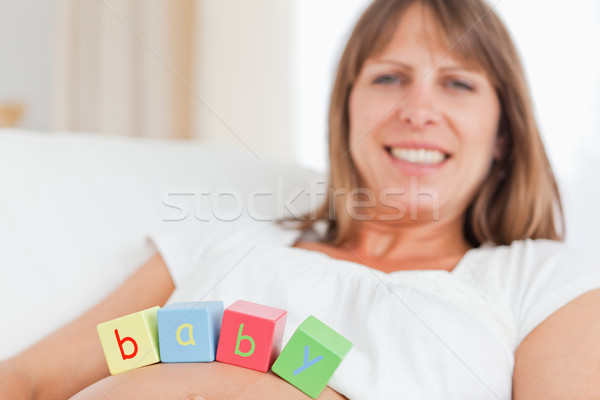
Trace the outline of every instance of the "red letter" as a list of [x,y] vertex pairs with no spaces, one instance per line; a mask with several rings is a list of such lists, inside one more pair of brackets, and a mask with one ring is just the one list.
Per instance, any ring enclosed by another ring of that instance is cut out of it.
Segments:
[[[136,356],[138,349],[137,343],[136,342],[133,338],[129,337],[125,337],[122,339],[120,339],[117,328],[116,330],[115,328],[115,334],[123,360],[134,358]],[[133,344],[134,348],[133,353],[129,355],[126,355],[123,348],[123,343],[127,341],[129,341]]]

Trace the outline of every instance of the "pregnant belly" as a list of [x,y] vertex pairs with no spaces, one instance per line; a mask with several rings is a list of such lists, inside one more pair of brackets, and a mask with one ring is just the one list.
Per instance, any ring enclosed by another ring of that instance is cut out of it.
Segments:
[[[95,399],[129,399],[142,398],[146,400],[160,399],[211,400],[276,399],[303,400],[311,399],[296,388],[272,373],[264,373],[217,362],[210,363],[176,363],[172,364],[162,363],[149,366],[106,378],[85,389],[72,398],[76,400]],[[327,387],[318,399],[327,400],[346,399],[341,395]]]

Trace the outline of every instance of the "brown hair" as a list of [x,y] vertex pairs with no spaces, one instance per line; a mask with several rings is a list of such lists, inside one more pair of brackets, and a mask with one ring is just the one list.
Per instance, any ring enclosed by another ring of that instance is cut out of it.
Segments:
[[[348,194],[356,187],[357,171],[349,154],[349,99],[351,91],[365,61],[388,44],[404,11],[417,2],[428,9],[448,42],[455,43],[452,49],[453,55],[469,65],[475,65],[485,71],[496,91],[501,108],[498,132],[503,144],[502,158],[494,162],[488,175],[466,211],[464,226],[464,237],[475,247],[487,241],[499,245],[526,238],[563,240],[564,223],[559,191],[536,124],[524,72],[519,57],[508,32],[498,17],[483,0],[375,0],[364,13],[358,22],[341,57],[331,97],[329,113],[329,149],[330,169],[328,197],[324,203],[303,226],[310,226],[317,220],[329,221],[327,241],[340,245],[348,236],[353,222],[347,214],[335,211],[345,209]],[[330,196],[335,190],[344,190],[345,196]]]

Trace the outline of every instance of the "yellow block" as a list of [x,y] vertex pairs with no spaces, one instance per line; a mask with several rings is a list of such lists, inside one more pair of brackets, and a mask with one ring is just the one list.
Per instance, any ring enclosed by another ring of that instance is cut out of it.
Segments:
[[157,317],[157,310],[161,307],[155,307],[99,324],[97,329],[110,372],[114,375],[125,371],[160,362]]

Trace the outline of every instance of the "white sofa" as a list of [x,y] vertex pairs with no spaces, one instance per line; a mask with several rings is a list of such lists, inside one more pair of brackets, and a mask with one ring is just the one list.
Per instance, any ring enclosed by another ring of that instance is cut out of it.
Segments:
[[[212,208],[212,217],[233,218],[241,212],[263,218],[277,216],[288,209],[305,210],[308,205],[306,195],[291,201],[299,188],[309,188],[317,177],[316,173],[291,164],[257,158],[245,149],[233,150],[194,142],[170,141],[76,133],[53,133],[0,129],[0,302],[2,309],[0,336],[0,359],[9,357],[68,321],[98,301],[150,256],[153,250],[145,240],[146,234],[180,227],[205,217]],[[286,201],[294,207],[281,207]]]

